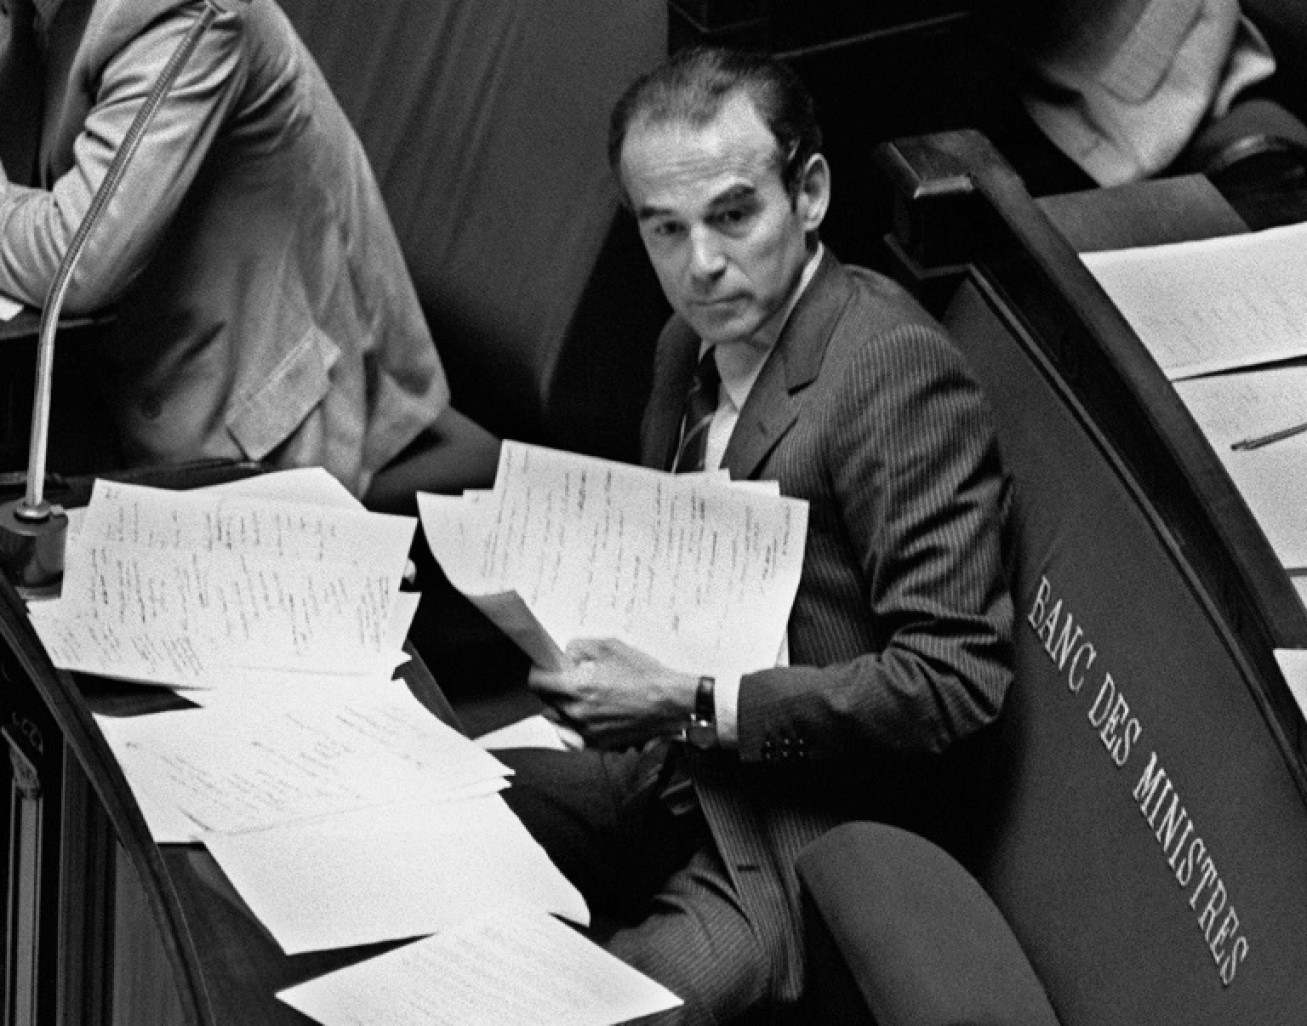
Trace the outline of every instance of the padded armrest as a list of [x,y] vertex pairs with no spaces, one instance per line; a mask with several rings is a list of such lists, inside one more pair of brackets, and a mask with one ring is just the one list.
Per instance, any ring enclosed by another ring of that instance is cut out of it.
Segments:
[[805,848],[796,864],[809,914],[815,914],[845,966],[812,965],[815,988],[823,987],[822,974],[850,975],[872,1020],[880,1026],[1018,1026],[1056,1026],[1058,1021],[1040,982],[1004,918],[977,881],[956,860],[932,842],[897,827],[865,822],[840,825]]

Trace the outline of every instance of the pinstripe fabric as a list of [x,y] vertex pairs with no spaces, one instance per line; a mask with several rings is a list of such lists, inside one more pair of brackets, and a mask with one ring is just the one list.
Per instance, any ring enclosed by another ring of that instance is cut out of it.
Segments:
[[[801,934],[793,859],[804,845],[838,822],[870,814],[877,796],[864,793],[860,768],[941,751],[996,719],[1009,682],[1011,606],[1003,581],[999,534],[1003,484],[988,408],[943,329],[897,286],[870,271],[842,266],[829,252],[793,314],[743,409],[723,460],[735,478],[778,479],[783,493],[809,500],[809,531],[802,579],[789,625],[791,665],[746,675],[739,696],[739,753],[697,753],[692,769],[702,806],[741,897],[773,959],[773,998],[792,1001],[802,986]],[[665,467],[672,454],[681,404],[699,342],[685,324],[673,319],[659,340],[651,399],[643,423],[642,452],[646,464]]]

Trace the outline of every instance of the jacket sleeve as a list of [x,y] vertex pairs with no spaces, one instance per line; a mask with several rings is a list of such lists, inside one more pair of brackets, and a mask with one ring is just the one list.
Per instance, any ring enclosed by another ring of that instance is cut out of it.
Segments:
[[[145,133],[115,194],[87,242],[68,290],[64,311],[83,314],[114,302],[147,262],[166,227],[177,210],[241,91],[241,17],[224,13],[204,34]],[[73,144],[72,165],[60,173],[50,190],[28,188],[0,180],[0,291],[33,305],[42,306],[54,275],[116,153],[156,79],[204,6],[197,0],[177,8],[139,32],[96,65],[75,64],[69,93],[82,89],[95,97]],[[98,24],[94,16],[78,56],[95,53]]]
[[[819,666],[799,664],[745,675],[739,697],[739,750],[742,760],[770,759],[779,750],[815,761],[897,751],[938,752],[996,719],[1010,682],[1012,611],[1002,556],[1001,525],[1006,486],[987,404],[955,348],[940,329],[916,324],[897,327],[861,347],[837,372],[840,379],[824,392],[810,430],[816,443],[794,442],[812,451],[838,511],[839,544],[857,560],[861,599],[838,608],[826,595],[811,599],[800,620],[791,619],[790,642],[797,661],[822,649],[824,636],[839,635],[842,621],[856,621],[844,631],[873,639],[864,652]],[[810,533],[804,586],[819,589],[836,545],[815,541]]]

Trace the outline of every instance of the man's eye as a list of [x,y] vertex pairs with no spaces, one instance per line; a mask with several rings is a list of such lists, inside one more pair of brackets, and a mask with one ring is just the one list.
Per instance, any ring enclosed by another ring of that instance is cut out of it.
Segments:
[[673,222],[659,222],[653,224],[649,230],[654,236],[663,239],[672,239],[680,235],[683,230],[682,226]]
[[735,207],[722,210],[714,216],[714,220],[719,226],[728,228],[737,227],[745,223],[751,215],[752,211],[746,208]]

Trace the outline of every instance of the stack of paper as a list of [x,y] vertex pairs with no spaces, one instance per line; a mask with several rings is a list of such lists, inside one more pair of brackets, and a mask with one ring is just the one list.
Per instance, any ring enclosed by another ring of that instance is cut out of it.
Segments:
[[96,717],[158,842],[203,842],[250,909],[287,954],[416,938],[427,939],[287,991],[282,999],[326,1024],[566,1022],[614,1023],[675,1006],[679,1000],[552,917],[587,924],[588,907],[502,800],[508,769],[490,754],[433,716],[392,674],[415,602],[399,592],[414,521],[368,514],[323,471],[292,471],[187,494],[97,482],[90,508],[74,522],[62,598],[31,606],[33,620],[59,666],[183,687],[202,707],[124,718]]
[[1307,597],[1307,520],[1301,512],[1307,502],[1307,293],[1307,223],[1199,241],[1083,255],[1083,260],[1172,382],[1246,502],[1283,565]]
[[733,486],[724,476],[678,475],[507,441],[503,447],[494,490],[453,497],[418,495],[422,525],[433,552],[449,579],[542,666],[557,666],[570,639],[613,636],[651,654],[672,668],[695,672],[746,672],[775,664],[784,646],[786,627],[801,573],[807,522],[807,504],[764,488]]
[[1082,254],[1082,259],[1171,380],[1307,356],[1307,292],[1301,285],[1307,278],[1307,225],[1303,223],[1261,231],[1172,244]]
[[[374,514],[357,507],[289,501],[227,488],[177,492],[97,480],[90,503],[69,537],[62,594],[58,600],[32,604],[32,621],[57,667],[178,687],[212,687],[258,675],[389,676],[404,657],[400,649],[415,605],[399,592],[416,523],[411,518]],[[255,478],[264,490],[270,487],[267,478]]]

